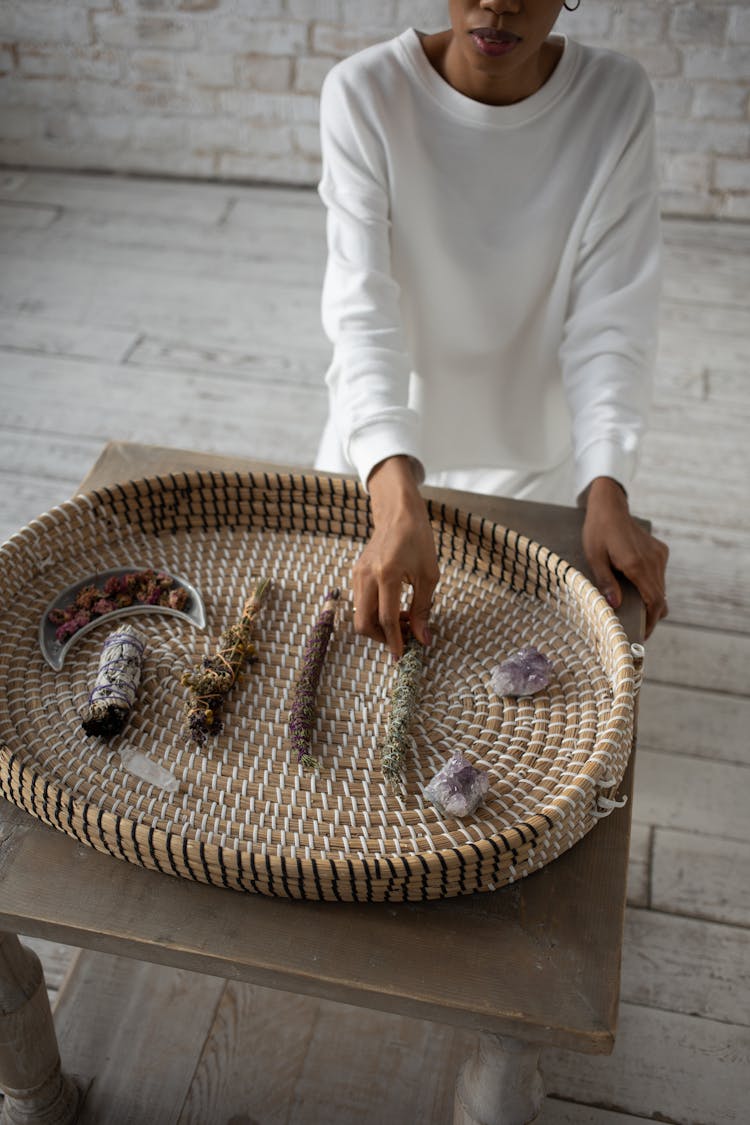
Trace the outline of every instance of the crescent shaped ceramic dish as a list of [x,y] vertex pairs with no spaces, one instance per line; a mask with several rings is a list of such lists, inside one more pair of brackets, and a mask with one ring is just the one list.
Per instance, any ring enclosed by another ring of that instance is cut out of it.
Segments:
[[[161,568],[133,564],[101,571],[87,576],[68,586],[49,602],[42,615],[39,626],[39,644],[45,660],[56,672],[61,669],[70,650],[81,638],[105,622],[133,615],[164,614],[178,618],[203,630],[206,625],[206,613],[202,598],[195,587],[184,579]],[[88,624],[80,628],[63,644],[56,639],[56,627],[50,620],[50,613],[55,610],[64,610],[72,604],[81,590],[91,585],[101,590],[108,579],[157,568],[170,578],[175,588],[184,590],[189,595],[185,610],[178,610],[168,606],[136,604],[98,615]]]

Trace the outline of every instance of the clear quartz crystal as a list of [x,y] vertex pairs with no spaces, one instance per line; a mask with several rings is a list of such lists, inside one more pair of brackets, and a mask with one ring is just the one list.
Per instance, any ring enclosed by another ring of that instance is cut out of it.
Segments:
[[470,762],[458,752],[442,767],[425,788],[424,792],[427,799],[432,802],[441,814],[460,818],[473,813],[489,790],[489,780],[488,775],[472,766]]
[[552,674],[552,666],[547,657],[533,647],[526,647],[513,654],[491,671],[490,682],[492,689],[499,695],[519,696],[532,694],[544,688],[549,684]]

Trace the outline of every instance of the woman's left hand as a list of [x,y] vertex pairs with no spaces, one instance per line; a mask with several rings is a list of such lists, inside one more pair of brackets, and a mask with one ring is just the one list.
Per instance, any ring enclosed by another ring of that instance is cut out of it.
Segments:
[[601,477],[595,479],[589,487],[582,535],[584,552],[592,571],[594,582],[613,608],[618,608],[622,600],[622,592],[614,572],[618,571],[632,582],[639,592],[646,609],[646,638],[650,635],[657,622],[668,613],[665,589],[665,574],[669,552],[667,545],[648,533],[634,519],[630,513],[626,493],[613,478]]

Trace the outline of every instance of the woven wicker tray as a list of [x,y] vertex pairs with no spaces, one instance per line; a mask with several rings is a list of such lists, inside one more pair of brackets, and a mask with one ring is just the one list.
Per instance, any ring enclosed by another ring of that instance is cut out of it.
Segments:
[[[549,550],[487,520],[437,506],[431,512],[442,572],[431,621],[434,639],[427,658],[404,799],[387,794],[380,773],[379,746],[385,727],[394,666],[380,646],[354,635],[351,610],[344,599],[321,681],[314,752],[322,764],[318,773],[303,773],[290,754],[286,727],[291,694],[307,634],[331,585],[348,590],[351,567],[368,533],[368,505],[363,491],[351,482],[311,476],[196,473],[137,481],[78,497],[39,518],[0,548],[0,793],[41,820],[114,857],[177,876],[264,894],[342,900],[419,900],[494,889],[544,865],[574,844],[613,808],[632,742],[636,672],[625,632],[603,598],[583,576]],[[131,564],[135,560],[187,576],[204,596],[208,621],[205,633],[169,616],[139,617],[149,645],[137,705],[124,732],[108,742],[84,736],[80,720],[110,621],[76,642],[57,673],[46,664],[37,644],[40,615],[52,597],[83,574]],[[184,737],[181,673],[212,652],[220,629],[236,619],[244,598],[260,574],[274,579],[257,628],[257,659],[227,700],[223,732],[201,749]],[[492,788],[484,805],[462,821],[441,817],[422,795],[424,785],[455,750],[489,773]],[[488,683],[492,666],[527,643],[540,648],[553,662],[554,679],[546,691],[518,700],[494,696]],[[146,753],[180,780],[172,795],[128,774],[119,760],[123,746]]]

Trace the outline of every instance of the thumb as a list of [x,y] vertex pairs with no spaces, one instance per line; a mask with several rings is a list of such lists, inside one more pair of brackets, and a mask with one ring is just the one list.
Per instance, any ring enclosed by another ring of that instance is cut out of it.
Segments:
[[428,646],[431,642],[432,638],[428,623],[431,609],[431,592],[419,585],[415,586],[409,611],[409,620],[412,631],[420,643]]
[[618,609],[622,600],[621,589],[610,566],[607,555],[601,555],[589,558],[594,583],[603,595],[611,607]]

